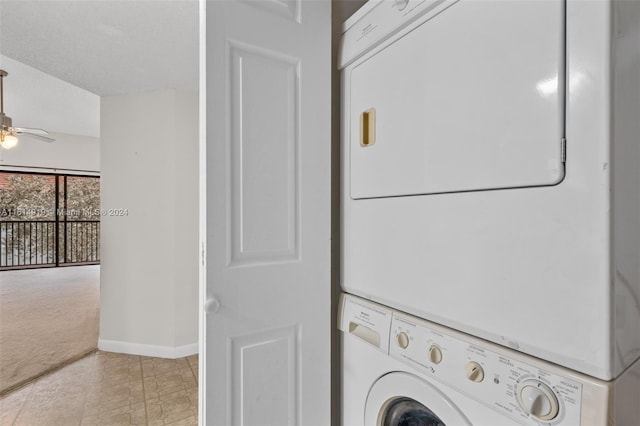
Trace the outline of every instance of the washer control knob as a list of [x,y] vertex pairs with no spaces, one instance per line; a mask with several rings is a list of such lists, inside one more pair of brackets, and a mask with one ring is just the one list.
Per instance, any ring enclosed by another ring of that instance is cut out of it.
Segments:
[[400,11],[404,10],[407,6],[409,2],[409,0],[395,0],[395,4],[397,7],[398,11]]
[[435,345],[431,345],[428,350],[428,357],[431,362],[435,364],[439,364],[442,360],[442,353],[441,349],[437,346]]
[[409,339],[408,335],[404,332],[401,332],[396,335],[396,341],[399,347],[403,349],[407,348],[409,344]]
[[526,380],[518,385],[517,397],[520,405],[524,411],[538,419],[546,421],[554,419],[558,415],[559,409],[559,404],[557,398],[552,390],[545,384],[537,380]]
[[484,379],[484,371],[482,367],[477,362],[471,361],[465,365],[466,372],[466,376],[470,381],[477,382],[482,382]]

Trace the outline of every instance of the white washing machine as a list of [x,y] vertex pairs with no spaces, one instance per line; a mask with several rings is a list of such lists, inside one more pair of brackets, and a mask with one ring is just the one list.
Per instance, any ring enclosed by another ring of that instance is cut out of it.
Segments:
[[525,425],[597,425],[637,426],[640,415],[640,360],[613,382],[605,382],[520,353],[356,297],[344,294],[341,299],[338,323],[342,333],[343,358],[342,365],[342,424],[346,426],[370,425],[381,426],[452,426],[472,425],[476,426]]
[[340,52],[343,104],[341,286],[346,291],[605,380],[615,378],[640,357],[640,0],[398,0],[369,2],[346,22]]

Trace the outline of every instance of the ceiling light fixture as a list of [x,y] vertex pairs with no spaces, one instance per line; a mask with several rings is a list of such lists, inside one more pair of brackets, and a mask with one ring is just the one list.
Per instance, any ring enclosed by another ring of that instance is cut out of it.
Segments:
[[0,122],[1,126],[0,131],[0,146],[6,149],[10,149],[16,146],[18,142],[18,137],[9,129],[12,129],[12,121],[10,117],[6,116],[4,112],[3,89],[3,83],[4,77],[9,74],[5,71],[0,69]]
[[12,127],[12,119],[4,113],[3,82],[4,78],[9,74],[4,70],[0,70],[0,147],[6,149],[10,149],[14,147],[18,144],[18,136],[23,134],[34,137],[46,142],[53,142],[55,139],[47,137],[48,133],[42,129],[24,128]]
[[4,128],[3,130],[0,131],[0,146],[5,149],[10,149],[16,146],[18,142],[18,137],[13,134],[9,132],[5,132]]

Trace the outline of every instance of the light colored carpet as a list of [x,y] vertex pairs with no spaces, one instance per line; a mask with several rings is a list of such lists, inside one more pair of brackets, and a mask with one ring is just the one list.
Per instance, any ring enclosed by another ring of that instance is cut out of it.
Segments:
[[99,265],[8,271],[0,272],[0,394],[4,391],[38,376],[45,372],[79,357],[96,348],[99,328]]

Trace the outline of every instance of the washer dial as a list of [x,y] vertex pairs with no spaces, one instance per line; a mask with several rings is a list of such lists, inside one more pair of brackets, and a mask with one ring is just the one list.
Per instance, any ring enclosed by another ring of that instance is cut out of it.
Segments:
[[484,371],[481,365],[474,361],[469,361],[465,366],[466,376],[470,381],[478,383],[484,381]]
[[431,362],[435,364],[439,364],[442,360],[442,353],[441,349],[437,346],[435,345],[431,345],[428,350],[428,357]]
[[559,414],[559,404],[556,396],[550,387],[538,380],[530,379],[522,382],[518,385],[517,392],[517,398],[521,407],[526,413],[530,414],[536,418],[545,421],[554,419]]
[[401,332],[396,335],[396,341],[399,347],[403,349],[407,348],[409,344],[409,338],[406,332]]
[[409,0],[395,0],[395,4],[397,7],[398,11],[400,11],[404,10],[407,6],[409,2]]

